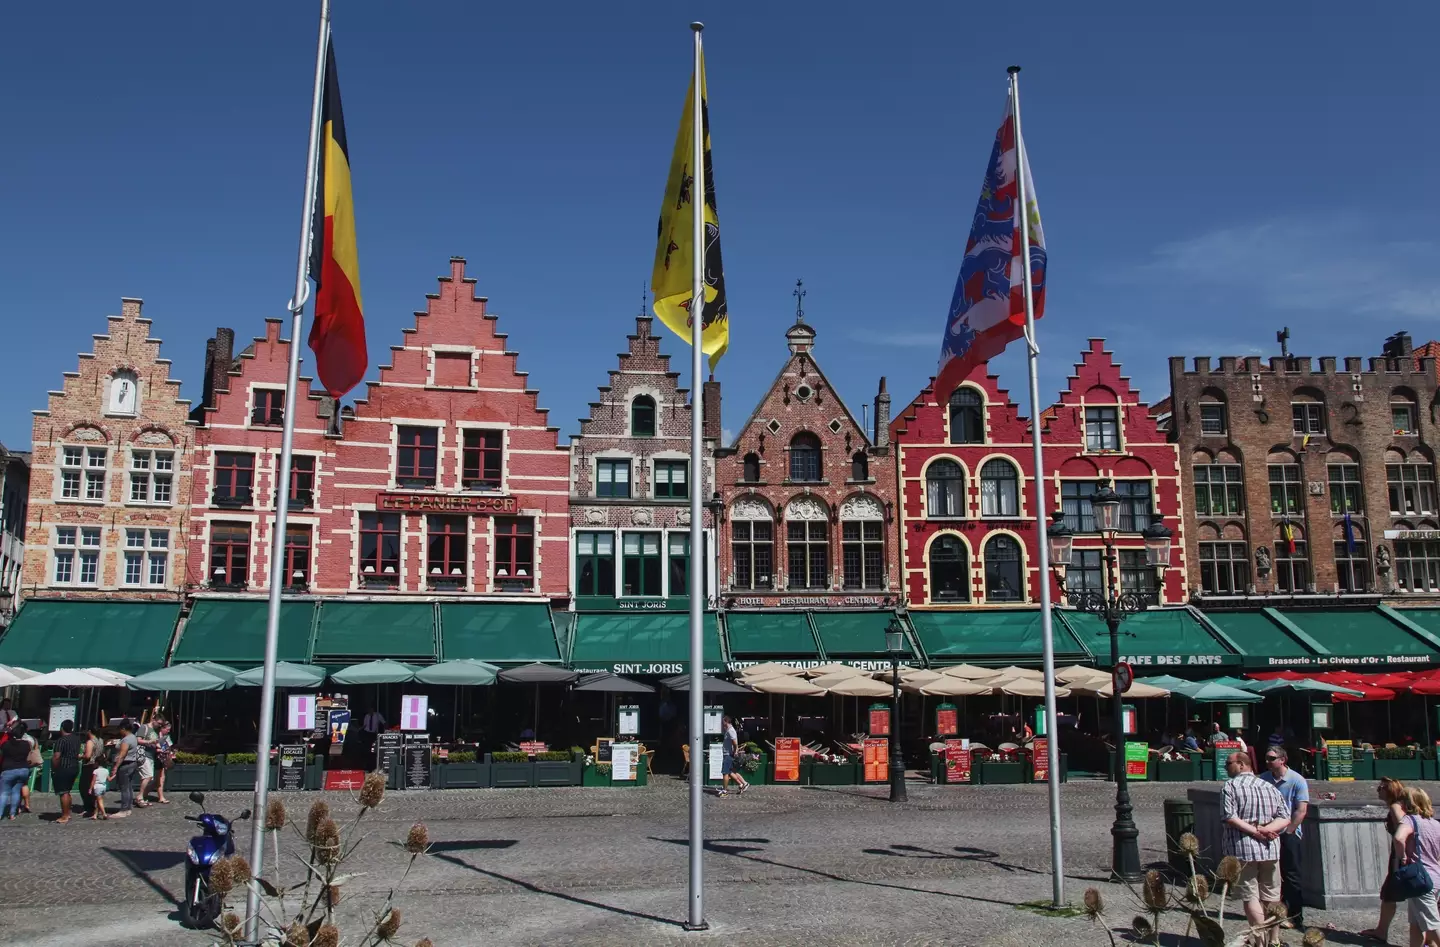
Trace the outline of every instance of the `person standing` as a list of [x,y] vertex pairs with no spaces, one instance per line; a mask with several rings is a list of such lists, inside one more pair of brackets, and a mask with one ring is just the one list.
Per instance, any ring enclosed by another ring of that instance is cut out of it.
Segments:
[[[1279,867],[1279,835],[1289,825],[1290,810],[1277,788],[1253,774],[1249,755],[1241,753],[1231,753],[1226,764],[1228,779],[1222,791],[1223,853],[1238,859],[1241,864],[1240,880],[1235,889],[1236,896],[1243,902],[1245,915],[1252,928],[1262,928],[1265,924],[1268,906],[1280,902]],[[1261,944],[1280,944],[1278,926],[1266,927]]]
[[61,736],[54,746],[52,754],[51,777],[61,808],[61,814],[55,823],[64,825],[71,820],[72,790],[80,771],[81,742],[74,732],[75,728],[74,721],[66,719],[60,726]]
[[87,728],[81,749],[80,762],[79,789],[85,816],[93,818],[96,811],[96,800],[92,791],[93,775],[96,769],[100,765],[104,747],[94,728]]
[[737,794],[742,794],[750,788],[748,784],[736,769],[736,756],[739,747],[738,734],[730,717],[727,715],[722,717],[722,783],[718,795],[726,795],[732,778],[740,785]]
[[157,726],[156,763],[156,775],[155,780],[157,791],[157,803],[162,804],[168,804],[169,800],[165,797],[165,785],[167,769],[173,764],[175,755],[174,743],[171,738],[171,723],[167,720],[161,719]]
[[1286,907],[1289,926],[1303,927],[1302,858],[1303,825],[1308,811],[1309,799],[1308,783],[1303,776],[1288,767],[1288,756],[1283,746],[1271,744],[1266,752],[1267,772],[1263,778],[1273,784],[1285,800],[1290,809],[1290,823],[1279,838],[1280,846],[1281,897]]
[[[1386,829],[1393,839],[1401,823],[1405,821],[1408,814],[1409,792],[1401,781],[1388,777],[1382,777],[1376,787],[1377,796],[1387,808],[1386,819]],[[1392,890],[1393,876],[1397,863],[1392,844],[1387,874],[1380,888],[1380,915],[1375,927],[1360,932],[1361,936],[1388,944],[1388,934],[1398,902]]]
[[129,816],[134,806],[134,782],[138,770],[140,753],[138,741],[134,733],[134,723],[127,719],[120,723],[121,738],[118,743],[113,768],[114,778],[121,795],[119,810],[113,814],[113,818],[124,818]]
[[1212,731],[1209,737],[1209,743],[1212,747],[1219,742],[1228,742],[1230,739],[1229,735],[1221,729],[1221,724],[1217,721],[1212,723]]
[[1426,947],[1440,947],[1440,823],[1435,820],[1431,799],[1422,789],[1412,788],[1407,791],[1411,811],[1395,832],[1393,843],[1394,857],[1399,864],[1407,864],[1419,860],[1430,880],[1430,888],[1422,894],[1408,899],[1407,906],[1410,923],[1410,944],[1422,944]]
[[8,738],[0,746],[0,817],[14,821],[21,809],[21,788],[29,778],[31,745],[24,739],[26,728],[24,722],[16,721],[7,733]]
[[155,777],[156,751],[158,740],[157,728],[160,718],[153,718],[150,723],[141,723],[136,727],[135,734],[137,745],[137,771],[140,781],[136,807],[144,808],[150,805],[147,798],[150,784]]
[[365,742],[364,751],[367,755],[373,755],[378,736],[386,727],[387,721],[374,705],[371,705],[362,722],[363,738]]
[[10,698],[4,698],[0,703],[0,732],[5,732],[19,719],[17,712],[12,709],[12,702]]

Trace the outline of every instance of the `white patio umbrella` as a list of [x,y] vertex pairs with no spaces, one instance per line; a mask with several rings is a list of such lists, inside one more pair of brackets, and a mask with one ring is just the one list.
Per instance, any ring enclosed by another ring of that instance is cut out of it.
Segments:
[[124,673],[97,667],[86,667],[81,670],[95,677],[112,682],[110,686],[125,686],[132,676]]
[[20,667],[0,664],[0,687],[16,685],[29,678],[37,676],[38,672]]
[[19,686],[36,687],[48,686],[68,688],[125,686],[97,676],[85,670],[74,668],[61,668],[46,674],[37,675],[19,682]]

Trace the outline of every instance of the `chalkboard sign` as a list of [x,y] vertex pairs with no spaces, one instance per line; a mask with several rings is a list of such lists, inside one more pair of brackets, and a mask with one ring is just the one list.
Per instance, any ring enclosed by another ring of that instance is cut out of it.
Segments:
[[612,762],[612,752],[613,740],[609,738],[599,738],[597,741],[597,762]]
[[379,772],[389,774],[392,765],[392,761],[398,758],[405,744],[405,734],[393,731],[386,731],[376,734],[375,752],[376,768]]
[[411,742],[404,745],[404,788],[408,790],[427,789],[431,788],[432,756],[432,748],[429,743]]
[[306,744],[295,745],[280,745],[279,750],[279,772],[278,789],[285,791],[300,791],[305,789],[306,761]]
[[1329,740],[1327,744],[1327,758],[1330,781],[1354,781],[1354,750],[1353,741],[1347,740]]

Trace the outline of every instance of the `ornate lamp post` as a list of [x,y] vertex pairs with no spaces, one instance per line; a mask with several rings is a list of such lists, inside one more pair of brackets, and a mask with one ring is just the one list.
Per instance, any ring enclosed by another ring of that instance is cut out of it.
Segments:
[[908,655],[905,631],[898,618],[891,618],[885,632],[886,650],[891,661],[893,694],[890,715],[889,740],[889,764],[890,802],[906,802],[905,769],[898,737],[900,690],[898,669],[901,661]]
[[[1073,531],[1058,521],[1049,530],[1050,563],[1058,584],[1073,607],[1101,618],[1106,623],[1110,641],[1112,676],[1112,727],[1115,743],[1114,770],[1116,785],[1115,819],[1112,825],[1112,874],[1125,881],[1139,881],[1143,875],[1138,848],[1138,830],[1134,821],[1125,768],[1122,693],[1116,674],[1120,667],[1119,627],[1122,620],[1148,607],[1148,593],[1141,591],[1124,591],[1119,583],[1115,538],[1119,528],[1121,499],[1109,485],[1100,488],[1091,499],[1096,524],[1104,545],[1104,590],[1067,590],[1065,580],[1073,545]],[[1143,531],[1148,564],[1159,571],[1159,586],[1163,589],[1163,571],[1170,561],[1172,532],[1158,518]]]

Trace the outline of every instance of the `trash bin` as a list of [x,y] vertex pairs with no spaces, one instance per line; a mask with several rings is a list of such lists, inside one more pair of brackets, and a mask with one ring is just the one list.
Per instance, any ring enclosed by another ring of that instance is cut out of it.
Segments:
[[1170,867],[1182,877],[1188,878],[1190,874],[1190,860],[1180,849],[1180,839],[1183,834],[1193,832],[1195,827],[1194,804],[1187,799],[1165,799],[1163,804],[1167,859]]

